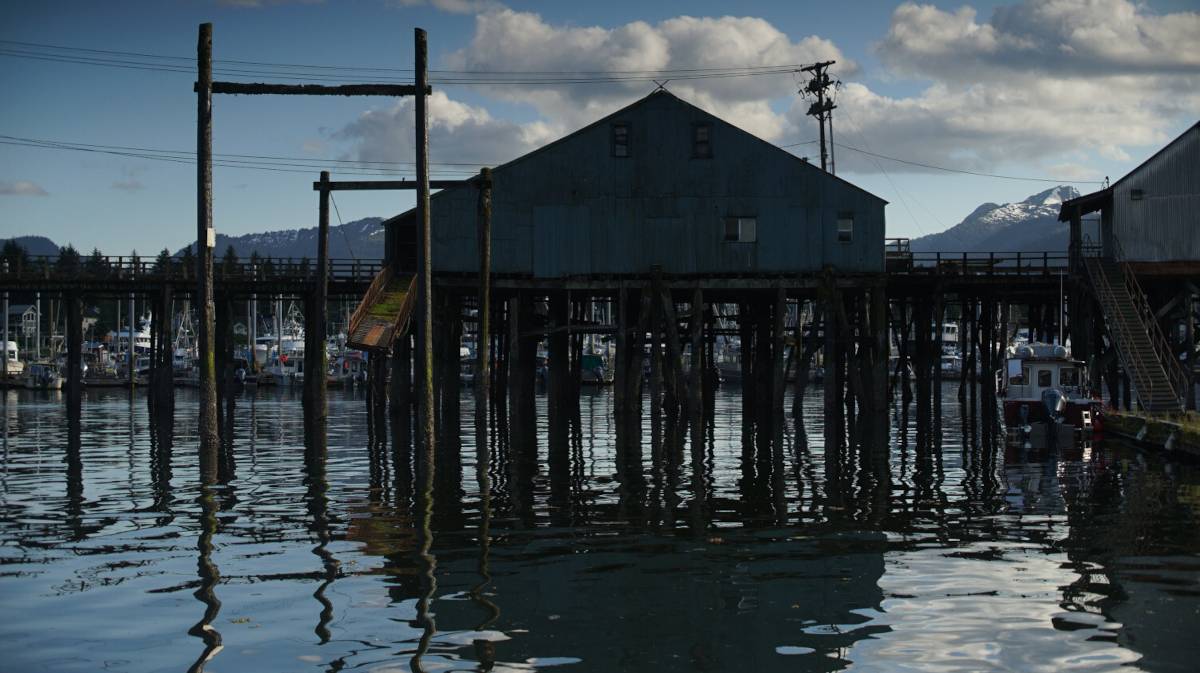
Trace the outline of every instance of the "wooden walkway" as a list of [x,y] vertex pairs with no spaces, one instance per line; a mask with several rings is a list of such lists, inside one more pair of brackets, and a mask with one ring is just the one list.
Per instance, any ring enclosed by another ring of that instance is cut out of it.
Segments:
[[[67,257],[33,256],[21,260],[0,258],[0,288],[12,291],[67,292],[76,291],[91,294],[153,294],[169,286],[174,295],[189,295],[196,291],[197,283],[193,260],[177,257],[162,261],[151,257],[107,256],[71,258]],[[234,261],[219,260],[214,263],[214,291],[224,296],[240,298],[255,295],[303,296],[315,290],[317,282],[316,263],[310,260],[289,258],[244,258]],[[379,260],[331,259],[329,267],[329,295],[362,297],[383,266]]]

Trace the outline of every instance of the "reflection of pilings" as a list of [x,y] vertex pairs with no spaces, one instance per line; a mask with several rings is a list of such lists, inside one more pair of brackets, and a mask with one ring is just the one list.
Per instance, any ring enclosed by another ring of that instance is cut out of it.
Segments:
[[220,612],[221,604],[215,593],[215,588],[220,581],[219,569],[212,559],[213,544],[212,539],[216,532],[218,508],[212,486],[207,482],[202,482],[197,500],[200,507],[199,525],[200,531],[197,544],[198,554],[198,574],[200,581],[200,586],[193,594],[205,607],[203,618],[188,631],[189,635],[200,638],[204,644],[204,648],[197,660],[188,669],[189,673],[200,673],[208,662],[222,649],[222,636],[212,625]]
[[309,529],[317,538],[317,545],[311,550],[321,561],[324,575],[324,579],[312,596],[322,605],[314,632],[322,644],[329,641],[331,634],[328,626],[333,617],[333,604],[326,596],[326,591],[339,575],[340,563],[327,548],[331,538],[328,505],[328,486],[326,468],[327,455],[325,435],[312,434],[306,437],[305,467],[307,487],[307,505],[311,518]]
[[434,489],[434,448],[431,442],[422,442],[417,461],[418,485],[416,496],[417,562],[420,591],[417,602],[414,626],[421,629],[422,633],[410,663],[414,672],[424,671],[421,659],[428,651],[436,630],[436,623],[429,607],[437,587],[435,576],[436,560],[431,551],[433,540],[432,524]]
[[577,405],[570,402],[572,393],[570,340],[567,330],[570,309],[565,291],[549,295],[549,319],[547,394],[547,404],[549,431],[548,444],[548,457],[552,500],[556,508],[565,508],[569,500],[569,419],[572,411],[577,411]]
[[514,505],[525,515],[532,517],[533,492],[532,486],[537,467],[537,446],[535,398],[536,388],[536,356],[537,338],[533,323],[532,299],[527,293],[519,292],[508,300],[508,350],[507,365],[510,469],[513,473],[509,483]]
[[[491,581],[490,564],[490,525],[492,513],[491,474],[490,448],[487,441],[487,421],[485,413],[482,418],[476,417],[476,480],[479,497],[479,527],[478,531],[479,555],[477,571],[481,580],[470,589],[469,596],[484,610],[486,617],[475,627],[475,631],[481,631],[491,626],[500,616],[500,608],[491,600],[484,593]],[[488,646],[476,642],[476,649]],[[486,342],[480,342],[479,348],[486,348]]]
[[65,459],[67,471],[66,472],[67,516],[72,532],[72,539],[77,541],[82,540],[87,536],[82,523],[83,507],[83,467],[81,451],[81,406],[79,396],[68,396],[67,419],[67,449]]
[[439,418],[435,485],[439,514],[444,523],[453,522],[452,527],[461,526],[458,515],[461,511],[462,500],[461,477],[461,440],[460,377],[461,367],[460,348],[462,333],[462,295],[446,291],[437,301],[439,310],[435,322],[435,370],[438,381],[437,389]]

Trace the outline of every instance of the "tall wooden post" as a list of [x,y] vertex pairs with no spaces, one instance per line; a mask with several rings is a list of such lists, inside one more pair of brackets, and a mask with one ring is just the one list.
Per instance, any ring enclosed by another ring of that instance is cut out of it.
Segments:
[[128,305],[129,323],[127,346],[128,378],[128,384],[131,389],[135,386],[136,378],[136,363],[135,330],[136,319],[135,312],[135,295],[130,292]]
[[82,392],[82,301],[78,291],[71,291],[66,295],[67,341],[67,387],[68,409],[70,415],[77,415],[80,409]]
[[703,292],[698,285],[693,291],[691,302],[690,332],[691,350],[691,356],[689,372],[688,395],[689,415],[693,423],[699,424],[702,417],[702,397],[701,390],[704,361],[703,352],[703,324],[704,320],[703,297]]
[[943,289],[940,284],[936,288],[935,305],[934,312],[935,318],[936,340],[934,345],[933,364],[933,397],[932,434],[935,444],[940,446],[942,425],[941,421],[942,409],[942,365],[943,343],[943,326],[945,318],[944,295]]
[[421,249],[418,258],[418,305],[420,312],[417,325],[419,361],[418,369],[422,387],[420,398],[422,418],[421,430],[424,450],[433,456],[435,426],[433,360],[432,270],[430,215],[430,192],[428,168],[428,115],[426,91],[428,83],[427,72],[427,33],[417,27],[414,31],[415,65],[415,137],[417,185],[416,216]]
[[328,249],[330,191],[328,187],[330,175],[328,171],[321,171],[320,176],[318,236],[318,250],[314,292],[311,298],[305,329],[306,338],[304,391],[305,419],[311,432],[323,434],[326,428],[327,399],[326,325],[328,298],[329,254]]
[[212,23],[200,24],[198,41],[197,120],[197,293],[196,298],[198,318],[199,438],[203,483],[212,483],[216,478],[216,452],[218,448],[217,398],[215,374],[212,257],[215,235],[212,222]]
[[[773,366],[771,401],[771,413],[774,425],[782,426],[783,414],[784,392],[786,383],[785,334],[785,321],[787,305],[787,298],[786,291],[781,284],[777,289],[773,314],[772,338],[773,344]],[[796,315],[799,323],[799,308]],[[799,348],[798,341],[793,347]]]
[[490,352],[491,290],[490,285],[491,263],[491,224],[492,208],[491,171],[488,167],[480,170],[478,210],[479,225],[478,244],[480,267],[476,348],[476,372],[474,381],[476,398],[476,413],[477,432],[482,432],[481,439],[486,442],[487,414],[489,403],[491,382],[490,367]]
[[0,346],[3,352],[2,356],[3,362],[3,378],[4,390],[7,391],[9,384],[9,357],[8,344],[10,328],[9,321],[9,294],[6,290],[3,294],[2,306],[3,336],[0,340]]

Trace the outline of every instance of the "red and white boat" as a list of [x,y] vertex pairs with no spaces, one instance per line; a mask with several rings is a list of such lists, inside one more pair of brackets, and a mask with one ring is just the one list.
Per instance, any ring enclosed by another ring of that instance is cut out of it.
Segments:
[[1041,430],[1055,429],[1053,436],[1057,437],[1059,429],[1067,426],[1085,435],[1100,431],[1103,402],[1088,391],[1085,362],[1070,359],[1067,349],[1060,345],[1032,343],[1016,347],[1001,375],[1001,393],[1006,427],[1018,430],[1027,437],[1039,426],[1044,426]]

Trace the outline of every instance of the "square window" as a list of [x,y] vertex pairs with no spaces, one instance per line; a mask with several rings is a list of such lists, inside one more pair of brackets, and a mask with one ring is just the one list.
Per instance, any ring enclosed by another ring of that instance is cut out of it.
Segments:
[[749,243],[756,242],[756,218],[739,218],[739,242]]
[[712,158],[711,133],[711,124],[695,124],[692,126],[693,138],[693,158]]
[[612,156],[622,158],[626,158],[630,156],[630,128],[628,124],[621,123],[612,125]]
[[853,236],[854,216],[852,212],[845,211],[838,213],[837,224],[837,240],[840,242],[850,242]]
[[728,217],[724,223],[724,241],[731,242],[748,243],[752,243],[756,242],[756,218],[740,217]]
[[739,240],[739,227],[737,218],[727,218],[725,221],[724,236],[724,241],[735,242]]
[[1037,377],[1037,385],[1044,388],[1052,386],[1052,374],[1050,370],[1038,370]]

